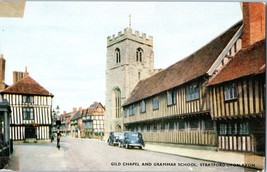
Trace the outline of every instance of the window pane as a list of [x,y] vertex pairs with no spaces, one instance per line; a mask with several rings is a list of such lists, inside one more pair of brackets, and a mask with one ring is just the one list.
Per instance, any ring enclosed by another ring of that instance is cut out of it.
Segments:
[[227,132],[227,125],[225,124],[221,124],[219,125],[220,129],[220,133],[218,134],[226,134]]
[[177,96],[176,91],[174,91],[172,92],[173,96],[173,104],[176,104],[177,100]]
[[169,130],[173,130],[174,128],[174,121],[170,121],[172,122],[169,122]]
[[199,87],[197,83],[193,83],[195,84],[192,84],[186,87],[186,100],[188,101],[192,100],[199,99]]
[[168,91],[167,94],[167,101],[168,105],[172,105],[172,95],[170,91]]
[[206,130],[210,130],[214,129],[213,125],[213,121],[209,119],[204,121],[205,129]]
[[159,109],[159,103],[158,98],[153,98],[153,110],[158,109]]
[[194,119],[196,120],[191,120],[189,121],[190,127],[191,128],[198,128],[198,120]]
[[179,129],[184,129],[185,127],[185,121],[184,120],[180,120],[178,121]]

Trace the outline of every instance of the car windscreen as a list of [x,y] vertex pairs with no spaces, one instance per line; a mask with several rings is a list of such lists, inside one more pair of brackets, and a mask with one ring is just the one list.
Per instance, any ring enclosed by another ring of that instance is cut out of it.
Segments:
[[122,136],[124,134],[122,133],[114,133],[114,136]]
[[131,138],[142,138],[142,135],[138,133],[130,133],[129,136]]

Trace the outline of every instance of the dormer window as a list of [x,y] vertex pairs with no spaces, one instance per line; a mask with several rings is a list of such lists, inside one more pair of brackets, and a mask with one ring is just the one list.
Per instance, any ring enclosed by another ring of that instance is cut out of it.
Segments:
[[136,51],[136,61],[142,62],[143,50],[140,48],[139,47]]
[[115,52],[116,63],[120,63],[121,61],[121,57],[120,50],[121,49],[117,48],[116,47]]
[[237,99],[237,88],[235,83],[233,83],[225,85],[224,89],[225,101]]
[[199,99],[199,85],[197,83],[193,83],[195,84],[192,84],[186,87],[186,101],[189,101]]

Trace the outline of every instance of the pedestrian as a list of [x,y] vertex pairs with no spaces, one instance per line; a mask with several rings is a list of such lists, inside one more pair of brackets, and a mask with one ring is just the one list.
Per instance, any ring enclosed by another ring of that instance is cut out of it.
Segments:
[[61,134],[59,130],[57,133],[57,148],[60,149],[60,140]]
[[54,141],[54,137],[52,133],[51,138],[51,143]]

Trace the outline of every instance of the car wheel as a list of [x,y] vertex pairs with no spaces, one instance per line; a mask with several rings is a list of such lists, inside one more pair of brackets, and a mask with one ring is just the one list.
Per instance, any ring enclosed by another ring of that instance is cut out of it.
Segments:
[[142,149],[142,146],[140,146],[139,149]]

